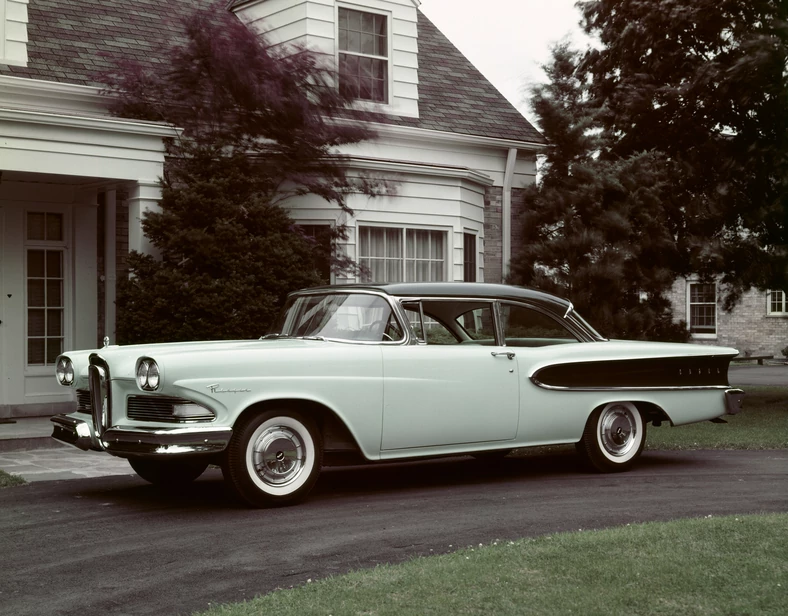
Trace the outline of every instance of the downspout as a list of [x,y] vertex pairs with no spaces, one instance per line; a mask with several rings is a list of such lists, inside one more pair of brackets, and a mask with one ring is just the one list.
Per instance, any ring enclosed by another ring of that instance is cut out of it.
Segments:
[[508,151],[503,183],[502,204],[502,222],[501,226],[502,242],[502,283],[508,278],[511,258],[511,230],[512,222],[511,218],[512,200],[512,186],[513,182],[515,165],[518,152],[516,148],[510,148]]

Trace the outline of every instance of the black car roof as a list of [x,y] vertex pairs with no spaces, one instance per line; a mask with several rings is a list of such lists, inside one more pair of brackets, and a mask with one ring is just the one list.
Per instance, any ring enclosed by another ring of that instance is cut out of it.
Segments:
[[378,291],[395,297],[446,297],[467,298],[506,299],[525,302],[541,306],[563,317],[571,307],[571,303],[567,300],[542,292],[522,287],[501,284],[458,282],[420,282],[410,283],[390,283],[333,285],[313,288],[308,291],[323,290],[327,291],[370,290]]

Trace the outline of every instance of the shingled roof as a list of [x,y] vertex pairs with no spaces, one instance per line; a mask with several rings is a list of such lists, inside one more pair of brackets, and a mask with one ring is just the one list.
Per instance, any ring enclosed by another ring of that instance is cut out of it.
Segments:
[[[0,66],[0,74],[43,80],[101,87],[101,75],[112,69],[118,59],[135,60],[144,65],[164,65],[168,64],[167,49],[183,35],[181,19],[196,7],[212,4],[211,0],[36,0],[28,5],[28,67]],[[545,139],[462,54],[420,10],[418,16],[419,74],[419,119],[380,114],[374,117],[384,123],[456,133],[539,143]],[[237,19],[229,13],[219,10],[216,19]]]

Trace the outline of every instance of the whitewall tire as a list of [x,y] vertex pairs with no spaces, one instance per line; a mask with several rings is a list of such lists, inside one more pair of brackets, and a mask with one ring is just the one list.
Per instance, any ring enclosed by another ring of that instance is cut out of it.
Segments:
[[595,470],[603,472],[614,472],[628,470],[641,453],[645,444],[646,436],[646,426],[640,412],[632,402],[616,402],[607,404],[595,410],[588,419],[581,441],[577,445],[578,452]]
[[316,482],[321,469],[323,452],[321,435],[312,419],[297,412],[284,409],[278,409],[250,416],[235,427],[233,437],[226,453],[223,470],[228,482],[242,500],[255,507],[277,506],[294,504],[304,499]]

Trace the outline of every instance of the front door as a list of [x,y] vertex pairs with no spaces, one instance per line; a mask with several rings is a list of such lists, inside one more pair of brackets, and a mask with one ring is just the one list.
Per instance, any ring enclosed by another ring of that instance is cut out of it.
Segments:
[[458,444],[502,441],[514,439],[517,433],[519,413],[519,380],[517,359],[508,355],[511,350],[504,347],[460,344],[456,345],[430,345],[387,347],[383,348],[384,382],[384,412],[382,450],[390,450]]

